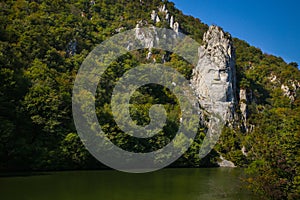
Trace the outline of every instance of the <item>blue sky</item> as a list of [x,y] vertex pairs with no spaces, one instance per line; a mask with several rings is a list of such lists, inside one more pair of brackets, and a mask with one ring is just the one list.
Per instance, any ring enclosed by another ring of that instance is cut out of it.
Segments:
[[203,22],[209,25],[214,24],[221,26],[226,31],[232,34],[233,37],[236,37],[246,41],[250,44],[259,48],[264,52],[282,57],[288,63],[293,61],[298,63],[300,65],[300,0],[251,0],[171,0],[178,9],[182,10],[184,14],[191,15],[198,18]]

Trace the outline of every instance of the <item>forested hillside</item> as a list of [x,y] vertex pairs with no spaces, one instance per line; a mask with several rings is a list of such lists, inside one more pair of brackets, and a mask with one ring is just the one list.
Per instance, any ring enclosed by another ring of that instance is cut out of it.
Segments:
[[[117,33],[134,28],[142,20],[146,20],[149,25],[154,24],[150,17],[151,12],[164,4],[180,24],[180,30],[202,44],[203,33],[209,28],[198,19],[185,15],[175,7],[172,2],[157,0],[77,0],[44,0],[5,0],[0,2],[0,139],[0,170],[53,170],[76,169],[99,169],[105,167],[93,158],[84,147],[76,132],[72,116],[72,89],[76,74],[81,64],[91,50],[98,44]],[[177,167],[188,167],[211,166],[219,159],[218,152],[239,166],[245,167],[249,173],[248,181],[253,190],[273,199],[298,199],[300,191],[300,156],[299,152],[300,136],[300,73],[296,62],[288,64],[281,58],[266,54],[259,49],[235,38],[237,79],[237,95],[239,99],[239,105],[245,104],[246,111],[237,106],[238,119],[235,127],[225,127],[219,143],[210,155],[202,160],[198,158],[199,147],[204,136],[205,127],[201,127],[191,148],[172,166]],[[135,151],[141,150],[146,152],[165,145],[172,137],[172,133],[178,126],[177,106],[172,94],[162,88],[156,87],[141,88],[134,100],[139,102],[131,112],[139,124],[149,124],[148,110],[152,104],[163,103],[168,105],[170,122],[161,134],[168,139],[148,141],[148,145],[132,146],[132,141],[124,136],[120,140],[120,131],[112,121],[111,111],[108,105],[110,98],[107,91],[111,91],[116,80],[127,70],[145,61],[146,52],[141,51],[123,56],[110,66],[98,88],[97,113],[101,124],[110,135],[111,140],[117,142],[119,146]],[[165,64],[172,66],[189,79],[194,66],[189,65],[176,55],[170,54]],[[154,25],[160,27],[168,27],[163,21]],[[157,54],[162,53],[157,49]],[[241,96],[241,90],[245,95]]]

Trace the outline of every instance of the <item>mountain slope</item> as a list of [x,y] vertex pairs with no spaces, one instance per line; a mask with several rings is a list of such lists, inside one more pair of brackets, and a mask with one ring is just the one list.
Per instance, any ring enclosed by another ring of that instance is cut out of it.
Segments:
[[[180,31],[190,36],[202,44],[204,33],[210,28],[198,19],[185,15],[170,2],[157,0],[152,1],[148,0],[134,1],[125,0],[67,1],[62,0],[44,1],[7,0],[1,2],[0,29],[0,139],[0,170],[40,170],[98,168],[102,167],[85,149],[77,135],[72,119],[71,98],[73,82],[80,65],[88,54],[95,46],[118,32],[135,28],[137,23],[145,21],[150,25],[169,28],[170,24],[163,20],[159,22],[151,20],[151,14],[154,9],[162,20],[165,15],[159,8],[164,5],[175,21],[179,23]],[[300,96],[300,73],[294,63],[287,64],[280,58],[265,54],[258,49],[234,37],[233,42],[236,54],[236,85],[235,94],[237,98],[236,112],[238,117],[234,126],[224,128],[219,145],[210,155],[200,161],[198,155],[200,146],[204,136],[205,127],[201,127],[195,141],[187,153],[173,165],[194,167],[214,165],[219,158],[218,152],[239,166],[248,166],[252,176],[249,180],[254,187],[271,198],[296,198],[299,193],[299,170]],[[109,94],[118,78],[129,68],[147,61],[148,52],[143,50],[125,55],[114,63],[99,85],[98,111],[99,121],[119,146],[135,151],[141,150],[146,152],[164,146],[172,137],[172,133],[177,127],[179,109],[173,96],[162,88],[152,87],[142,88],[136,95],[136,105],[141,111],[132,113],[140,125],[149,123],[148,110],[154,103],[166,103],[170,112],[170,123],[161,135],[169,135],[166,139],[151,141],[148,145],[143,141],[135,141],[123,136],[121,141],[118,141],[120,131],[113,122],[109,105]],[[190,79],[194,68],[178,56],[155,50],[153,56],[166,53],[169,57],[166,64],[171,65]],[[133,148],[132,143],[140,144]]]

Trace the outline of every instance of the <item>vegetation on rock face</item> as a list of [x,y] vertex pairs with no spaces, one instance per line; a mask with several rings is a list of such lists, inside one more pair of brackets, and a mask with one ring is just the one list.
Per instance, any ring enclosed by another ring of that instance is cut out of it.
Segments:
[[[289,64],[285,63],[282,59],[268,54],[264,54],[258,49],[241,40],[235,39],[234,41],[236,49],[237,59],[237,79],[239,88],[247,91],[247,125],[249,129],[246,132],[239,128],[231,129],[225,129],[218,147],[225,157],[235,162],[237,165],[246,167],[249,177],[246,181],[249,183],[249,187],[256,192],[261,194],[263,198],[278,199],[298,199],[300,188],[299,180],[300,176],[299,165],[300,158],[299,149],[300,140],[299,139],[300,127],[299,89],[300,73],[293,63]],[[282,86],[289,88],[287,93],[283,91]],[[242,152],[243,147],[246,151],[247,157]]]
[[[203,35],[208,27],[199,20],[182,14],[171,2],[156,0],[131,1],[127,0],[84,0],[74,1],[56,0],[52,1],[6,0],[0,3],[0,132],[0,170],[50,170],[96,168],[104,167],[93,158],[85,149],[76,133],[71,112],[71,97],[74,78],[83,60],[94,47],[117,32],[134,28],[138,21],[145,19],[151,24],[150,13],[163,3],[180,24],[181,31],[189,35],[201,43]],[[236,50],[237,85],[239,89],[245,89],[247,93],[248,116],[247,121],[248,131],[246,132],[237,125],[233,129],[225,128],[216,150],[226,158],[233,161],[238,165],[248,167],[250,188],[270,199],[298,199],[300,192],[300,156],[299,152],[300,136],[300,107],[299,90],[300,74],[296,63],[287,64],[280,58],[265,54],[260,50],[238,39],[233,39]],[[121,57],[110,66],[98,87],[97,110],[99,121],[110,138],[120,146],[133,151],[148,151],[165,145],[177,129],[179,119],[178,106],[174,97],[166,88],[148,85],[136,92],[132,101],[131,114],[138,124],[149,124],[148,112],[151,105],[158,103],[164,103],[168,112],[168,123],[159,137],[149,141],[134,141],[123,135],[113,122],[109,103],[110,99],[109,94],[118,78],[127,70],[143,62],[150,62],[145,59],[146,52],[141,50]],[[199,149],[204,136],[204,128],[200,128],[193,145],[173,166],[212,166],[216,158],[215,151],[203,160],[198,159]],[[170,54],[166,63],[190,78],[192,67],[176,55]],[[244,146],[247,152],[247,157],[240,151]],[[287,90],[284,96],[283,85]],[[153,52],[159,54],[163,52]]]
[[[120,31],[133,29],[140,20],[147,20],[149,24],[153,24],[150,19],[150,13],[164,3],[159,0],[153,1],[104,0],[92,1],[88,0],[74,1],[57,0],[53,1],[30,1],[22,0],[10,1],[1,1],[0,58],[1,67],[0,74],[1,87],[0,100],[0,116],[1,120],[0,131],[1,144],[0,149],[0,168],[4,170],[45,170],[87,168],[102,167],[85,149],[76,133],[72,118],[71,105],[71,99],[73,83],[78,69],[89,52],[98,44]],[[111,92],[116,81],[124,72],[141,63],[148,62],[146,59],[147,51],[139,51],[123,56],[111,65],[99,84],[97,103],[97,114],[104,130],[109,133],[111,141],[118,141],[120,146],[135,151],[149,151],[154,147],[164,146],[177,128],[178,116],[178,106],[171,93],[164,89],[151,86],[143,87],[136,94],[131,111],[132,117],[140,124],[149,123],[148,110],[155,103],[166,103],[171,122],[165,128],[163,135],[171,135],[165,140],[158,138],[150,142],[147,146],[132,145],[132,142],[145,143],[145,141],[132,141],[128,137],[120,135],[121,131],[116,126],[113,120],[109,104]],[[186,17],[178,10],[174,8],[174,4],[170,2],[164,2],[177,21],[182,21],[184,32],[192,35],[196,38],[201,38],[207,26],[192,17]],[[182,73],[187,77],[191,77],[192,67],[181,58],[175,55],[168,54],[166,65],[172,66]],[[186,165],[190,164],[196,166],[200,163],[199,159],[193,162],[183,158],[180,165]],[[193,145],[190,151],[195,153],[198,149],[199,145]],[[153,57],[159,55],[163,52],[153,50]],[[186,158],[195,156],[187,154]]]

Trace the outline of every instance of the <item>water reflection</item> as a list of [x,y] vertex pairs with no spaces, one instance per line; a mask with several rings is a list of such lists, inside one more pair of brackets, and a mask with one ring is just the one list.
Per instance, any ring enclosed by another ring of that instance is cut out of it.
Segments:
[[255,199],[249,192],[242,189],[240,179],[241,171],[237,169],[166,169],[158,172],[143,174],[128,174],[115,171],[92,171],[70,172],[62,172],[47,174],[42,176],[20,177],[0,178],[0,199],[11,200],[54,200],[115,200],[119,199],[126,200],[180,200],[184,199],[188,200],[209,199]]

